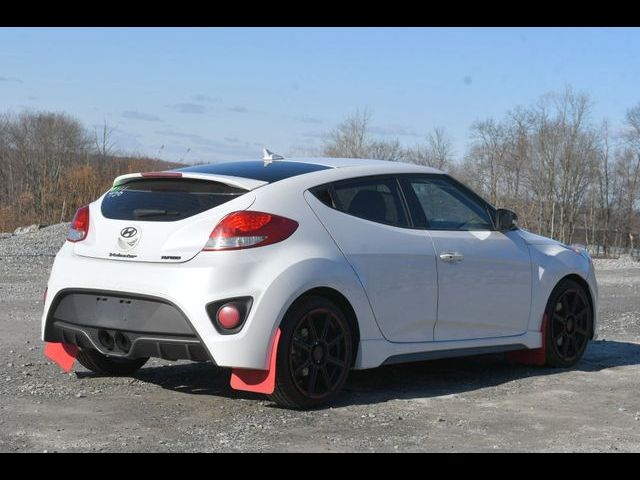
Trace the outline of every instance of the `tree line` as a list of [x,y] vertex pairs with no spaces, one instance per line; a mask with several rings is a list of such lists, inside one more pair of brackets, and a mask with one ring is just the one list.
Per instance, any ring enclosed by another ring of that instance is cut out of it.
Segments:
[[[478,120],[471,125],[468,146],[461,156],[454,151],[452,139],[442,128],[432,129],[420,144],[406,147],[397,139],[383,141],[372,134],[370,110],[356,111],[327,133],[321,144],[321,154],[333,157],[360,157],[411,162],[445,170],[483,195],[490,203],[517,211],[521,227],[569,243],[583,243],[602,254],[637,247],[637,235],[640,231],[640,104],[628,109],[620,127],[613,129],[607,120],[596,121],[593,117],[593,103],[589,96],[569,89],[562,92],[543,95],[533,105],[513,108],[501,117]],[[91,131],[68,114],[47,112],[24,112],[0,115],[0,231],[8,231],[30,223],[51,224],[69,220],[78,207],[91,201],[107,190],[116,176],[125,173],[174,168],[180,164],[139,156],[116,155],[112,131],[106,124]]]
[[91,132],[77,120],[65,114],[45,112],[24,112],[19,114],[5,114],[0,117],[0,231],[10,231],[19,226],[35,223],[47,225],[69,220],[79,207],[98,197],[108,189],[116,176],[125,173],[172,168],[178,165],[143,157],[114,155],[113,130],[106,125]]
[[568,88],[563,92],[544,95],[531,106],[513,108],[501,118],[488,118],[472,123],[469,134],[470,143],[459,161],[455,161],[452,140],[442,128],[436,128],[417,146],[403,147],[398,140],[378,140],[371,133],[371,112],[367,110],[354,112],[327,134],[322,143],[322,155],[336,157],[362,157],[410,162],[434,167],[446,171],[483,195],[490,203],[517,211],[522,228],[569,243],[583,243],[597,253],[608,255],[613,250],[632,249],[640,228],[638,206],[640,198],[640,104],[628,109],[621,128],[614,131],[607,120],[595,121],[592,114],[593,103],[589,96]]

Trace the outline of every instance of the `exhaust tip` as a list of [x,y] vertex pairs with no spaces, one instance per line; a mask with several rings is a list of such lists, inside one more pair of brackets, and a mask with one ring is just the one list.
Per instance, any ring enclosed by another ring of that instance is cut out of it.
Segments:
[[128,353],[131,347],[131,342],[128,337],[120,332],[115,333],[115,343],[119,349],[123,351],[124,353]]
[[113,350],[114,346],[114,339],[110,333],[105,330],[99,330],[98,333],[98,341],[108,350]]

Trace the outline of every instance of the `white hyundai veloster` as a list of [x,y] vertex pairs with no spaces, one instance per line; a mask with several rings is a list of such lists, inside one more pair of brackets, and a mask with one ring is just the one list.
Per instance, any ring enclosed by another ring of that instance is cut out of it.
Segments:
[[367,369],[390,363],[499,352],[516,361],[569,368],[580,359],[596,328],[597,287],[591,258],[584,250],[518,229],[514,212],[495,208],[460,183],[438,170],[409,164],[371,160],[325,158],[292,160],[267,158],[263,161],[246,161],[187,167],[171,171],[118,176],[109,192],[77,212],[51,271],[41,324],[46,355],[69,371],[76,359],[87,368],[100,374],[127,375],[142,367],[149,357],[206,361],[231,369],[231,387],[266,394],[283,407],[312,407],[332,400],[346,381],[350,369]]

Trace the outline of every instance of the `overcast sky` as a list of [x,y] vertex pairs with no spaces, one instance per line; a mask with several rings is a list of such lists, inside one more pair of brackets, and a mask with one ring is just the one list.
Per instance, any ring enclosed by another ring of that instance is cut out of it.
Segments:
[[405,146],[421,142],[428,131],[437,126],[444,127],[454,141],[457,157],[465,153],[469,127],[474,120],[500,116],[516,105],[529,105],[545,92],[560,91],[570,84],[576,90],[590,94],[595,103],[594,118],[608,117],[614,127],[620,124],[626,109],[640,102],[640,28],[509,28],[189,28],[171,29],[91,28],[0,28],[0,111],[49,110],[68,112],[91,128],[105,121],[116,130],[114,138],[120,151],[176,160],[211,162],[260,156],[263,145],[284,155],[309,154],[318,149],[323,134],[356,108],[369,107],[373,114],[373,132],[382,138],[399,138]]

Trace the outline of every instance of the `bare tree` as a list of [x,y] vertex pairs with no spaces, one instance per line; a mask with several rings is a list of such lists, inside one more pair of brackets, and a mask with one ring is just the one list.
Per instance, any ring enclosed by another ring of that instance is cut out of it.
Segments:
[[450,168],[453,163],[453,146],[451,139],[442,127],[436,127],[427,135],[425,144],[416,146],[406,152],[406,156],[409,161],[416,164],[428,166],[443,170]]
[[369,152],[369,134],[368,130],[372,114],[368,108],[361,111],[359,110],[349,116],[327,135],[322,148],[324,155],[331,157],[354,158],[365,158]]
[[390,141],[371,141],[367,144],[365,156],[373,159],[395,161],[404,161],[408,153],[401,145],[398,139]]
[[113,142],[112,137],[114,132],[113,128],[109,126],[105,119],[104,122],[100,129],[94,127],[94,143],[96,152],[104,158],[112,155],[113,146]]
[[407,156],[407,152],[397,139],[386,141],[372,138],[369,129],[372,116],[370,109],[358,110],[351,114],[335,128],[328,133],[322,146],[322,154],[329,157],[348,158],[369,158],[395,161],[404,160]]
[[[602,248],[605,255],[609,254],[610,230],[612,222],[612,211],[611,207],[612,199],[611,156],[611,139],[609,123],[605,120],[602,124],[600,134],[600,143],[597,155],[598,167],[595,171],[596,186],[595,190],[597,198],[598,215],[595,217],[592,212],[591,218],[592,228],[592,241],[598,241]],[[599,228],[596,227],[596,222],[600,224]]]
[[508,148],[507,137],[507,131],[504,124],[497,122],[491,118],[486,120],[475,122],[471,128],[471,137],[474,142],[468,155],[472,162],[477,163],[479,168],[475,170],[480,183],[489,196],[489,201],[494,204],[498,202],[499,193],[499,182],[502,177],[502,167],[504,166]]
[[114,158],[111,153],[111,129],[105,124],[102,135],[90,135],[81,123],[67,115],[60,113],[26,111],[16,115],[8,114],[0,116],[0,232],[28,223],[54,223],[66,219],[80,206],[96,198],[107,189],[115,176],[134,171],[155,170],[177,166],[169,163],[137,158]]
[[627,111],[624,123],[625,129],[622,135],[623,146],[618,155],[616,167],[617,173],[620,178],[619,200],[620,210],[626,238],[631,243],[634,214],[640,195],[640,103]]

